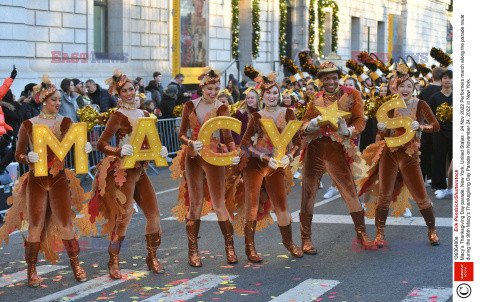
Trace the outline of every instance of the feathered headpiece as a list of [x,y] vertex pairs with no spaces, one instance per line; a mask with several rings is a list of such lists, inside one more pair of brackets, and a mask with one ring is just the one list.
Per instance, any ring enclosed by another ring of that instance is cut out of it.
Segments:
[[375,81],[382,76],[383,76],[383,71],[379,68],[376,60],[371,57],[366,51],[362,52],[358,55],[358,60],[362,63],[368,68],[370,72],[367,74]]
[[290,74],[291,74],[290,79],[292,83],[296,82],[304,78],[304,74],[301,71],[298,66],[296,66],[292,60],[285,57],[281,60],[282,66],[283,64]]
[[277,80],[276,82],[277,77],[276,73],[270,73],[266,76],[264,76],[262,77],[262,81],[260,84],[261,95],[263,96],[264,92],[276,86],[280,92],[279,84],[278,86]]
[[396,72],[396,76],[394,80],[394,85],[397,87],[403,83],[404,82],[408,80],[412,83],[413,86],[414,82],[410,75],[410,71],[407,65],[403,64],[398,64],[397,67]]
[[242,93],[246,96],[252,91],[253,91],[258,95],[260,95],[260,91],[254,87],[249,87]]
[[232,95],[229,91],[228,89],[223,89],[225,90],[219,91],[218,95],[223,94],[227,95],[228,96],[232,96]]
[[262,77],[263,77],[262,73],[258,71],[250,65],[247,64],[244,69],[244,74],[252,80],[256,82],[257,84],[255,87],[256,90],[259,90],[260,84],[262,81]]
[[105,80],[105,84],[109,86],[109,88],[108,92],[112,95],[120,94],[119,93],[119,92],[124,85],[128,82],[129,82],[133,85],[134,85],[133,81],[126,76],[126,74],[120,73],[122,72],[117,69],[115,69],[112,77],[109,78]]
[[39,84],[33,87],[33,90],[36,102],[39,103],[53,95],[57,90],[56,86],[50,80],[48,75],[43,75],[41,84]]
[[201,82],[200,81],[200,86],[202,87],[208,84],[214,84],[221,81],[220,80],[221,70],[215,70],[210,67],[206,66],[202,71],[202,73],[198,78]]
[[440,66],[444,68],[449,68],[452,64],[453,62],[450,56],[442,51],[441,49],[438,49],[434,47],[433,46],[430,52],[430,56],[440,63]]

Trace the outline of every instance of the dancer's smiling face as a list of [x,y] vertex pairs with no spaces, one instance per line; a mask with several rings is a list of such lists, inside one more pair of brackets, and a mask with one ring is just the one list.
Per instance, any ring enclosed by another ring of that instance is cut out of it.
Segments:
[[61,106],[61,96],[59,91],[57,90],[53,95],[44,100],[45,105],[43,107],[42,111],[47,114],[54,114],[58,113]]
[[122,101],[123,102],[131,104],[135,102],[135,98],[136,94],[135,88],[133,84],[129,82],[126,82],[120,90],[119,92],[119,96]]
[[217,96],[220,90],[220,82],[215,82],[217,83],[209,84],[205,85],[202,90],[203,92],[203,97],[208,100],[211,101],[213,101]]
[[256,108],[257,106],[257,100],[258,96],[256,92],[252,91],[251,91],[247,94],[246,98],[246,102],[249,107]]
[[333,93],[336,89],[338,86],[339,76],[336,72],[333,72],[329,73],[322,75],[320,79],[323,84],[326,91],[330,93]]
[[266,106],[271,107],[276,106],[278,103],[279,95],[279,91],[277,87],[275,86],[272,87],[264,92],[263,97],[264,103],[265,101]]
[[413,94],[414,88],[413,84],[408,80],[399,85],[398,88],[398,95],[405,101],[407,101],[411,99]]

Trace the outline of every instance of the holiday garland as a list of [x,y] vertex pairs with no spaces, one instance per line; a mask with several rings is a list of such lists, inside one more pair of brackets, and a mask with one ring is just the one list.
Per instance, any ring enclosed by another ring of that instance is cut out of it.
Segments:
[[314,0],[310,0],[309,7],[309,40],[308,44],[310,52],[313,53],[315,52],[315,44],[314,46],[315,38],[315,13],[314,4],[315,4]]
[[318,25],[319,41],[319,55],[323,57],[323,51],[325,39],[324,34],[324,24],[326,15],[323,9],[327,7],[332,7],[332,27],[331,38],[332,36],[331,48],[332,52],[336,52],[337,48],[338,38],[338,31],[339,21],[338,14],[339,8],[334,0],[318,0],[318,5],[317,3],[318,9],[319,21]]
[[232,26],[231,24],[232,30],[232,54],[233,58],[238,59],[239,53],[239,0],[232,0]]
[[282,59],[286,54],[286,33],[287,13],[287,0],[281,0],[279,1],[280,9],[280,19],[279,40],[279,49],[280,59]]
[[252,24],[253,28],[252,37],[252,54],[255,59],[258,55],[259,51],[260,29],[260,0],[252,0]]

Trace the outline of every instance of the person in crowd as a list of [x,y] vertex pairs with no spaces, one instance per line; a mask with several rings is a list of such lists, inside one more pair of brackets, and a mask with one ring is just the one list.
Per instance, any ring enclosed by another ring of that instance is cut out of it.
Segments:
[[230,93],[228,89],[226,89],[224,90],[219,92],[217,99],[223,104],[227,106],[235,104],[234,103],[233,97]]
[[198,90],[192,95],[192,99],[196,99],[200,97],[201,97],[202,93],[202,88],[200,87],[196,89]]
[[163,116],[162,115],[161,111],[155,108],[155,103],[151,100],[149,100],[145,102],[145,109],[148,113],[149,111],[150,116],[154,116],[158,119],[159,119]]
[[171,85],[176,85],[177,87],[177,105],[183,104],[188,101],[192,94],[191,94],[187,92],[182,84],[184,81],[184,75],[182,74],[177,74],[173,80],[168,84]]
[[291,217],[287,201],[285,180],[285,169],[289,166],[300,147],[300,136],[297,131],[292,141],[294,145],[287,150],[285,155],[278,162],[274,157],[274,151],[266,146],[271,144],[259,119],[272,119],[281,134],[290,120],[296,120],[295,114],[292,109],[279,106],[280,88],[277,83],[275,73],[271,73],[261,79],[261,98],[266,106],[257,112],[252,113],[241,143],[242,155],[246,161],[246,166],[243,171],[243,177],[245,185],[245,212],[245,225],[244,229],[245,237],[245,251],[249,261],[259,262],[263,260],[256,251],[254,242],[261,188],[264,180],[267,194],[272,202],[282,238],[282,243],[292,256],[299,258],[304,257],[301,249],[295,245],[292,239]]
[[[26,223],[28,227],[27,237],[25,241],[25,260],[27,264],[27,270],[28,286],[38,287],[43,280],[37,274],[36,267],[38,254],[41,250],[46,256],[47,260],[56,261],[55,249],[52,243],[60,235],[69,258],[73,272],[77,281],[86,281],[87,275],[81,266],[78,257],[80,251],[78,239],[72,221],[75,216],[72,206],[73,204],[78,212],[83,208],[84,197],[83,190],[80,185],[80,180],[75,177],[75,173],[64,168],[64,164],[53,153],[49,152],[47,157],[49,170],[47,176],[35,176],[33,172],[34,164],[39,161],[39,154],[29,150],[29,146],[33,145],[32,139],[33,135],[32,130],[34,125],[47,125],[58,139],[62,139],[73,124],[72,120],[59,114],[61,99],[60,93],[47,77],[43,76],[41,84],[34,87],[37,94],[36,100],[42,102],[43,106],[40,115],[23,122],[19,130],[18,139],[15,155],[17,162],[30,166],[31,171],[23,175],[18,181],[15,195],[11,197],[12,206],[7,213],[6,220],[2,228],[12,231]],[[90,153],[93,147],[87,142],[84,147],[85,153]],[[0,238],[0,242],[4,241],[8,242],[8,238]],[[9,234],[1,230],[1,234]]]
[[142,77],[138,77],[135,79],[138,83],[138,87],[139,85],[138,92],[141,93],[145,93],[145,89],[144,80]]
[[90,98],[88,97],[84,82],[83,82],[78,79],[72,79],[73,85],[74,83],[74,88],[73,93],[77,94],[78,95],[77,100],[77,104],[79,108],[83,108],[86,105],[90,105]]
[[[447,166],[452,162],[453,148],[453,125],[452,121],[440,121],[440,131],[433,134],[433,151],[432,179],[432,188],[437,190],[436,195],[437,199],[441,199],[452,196],[452,189],[447,187],[446,178]],[[453,90],[452,86],[453,80],[453,72],[450,70],[445,70],[441,76],[441,90],[430,97],[429,104],[433,112],[436,112],[437,108],[445,102],[449,105],[453,105]]]
[[230,80],[229,81],[227,87],[228,90],[232,97],[233,103],[238,103],[236,102],[240,101],[240,90],[238,84],[238,82],[234,79]]
[[291,108],[295,111],[297,110],[297,102],[296,96],[291,89],[285,89],[282,93],[282,97],[280,106],[284,107]]
[[159,90],[161,95],[163,95],[164,90],[162,82],[162,78],[163,78],[161,73],[157,71],[153,73],[153,78],[156,83],[157,83],[158,89]]
[[164,92],[162,101],[160,109],[162,113],[162,118],[168,119],[171,118],[176,118],[176,117],[173,112],[177,102],[177,98],[178,94],[177,92],[178,86],[174,85],[168,85],[165,91]]
[[70,118],[73,122],[77,123],[79,121],[77,113],[78,108],[77,101],[78,95],[73,92],[75,87],[74,82],[70,79],[66,78],[62,80],[60,85],[61,89],[61,96],[62,100],[59,112],[60,115]]
[[99,108],[101,113],[106,112],[110,109],[117,107],[117,102],[114,96],[108,93],[108,90],[103,89],[91,79],[86,81],[85,86],[87,90],[89,98],[91,99],[91,104],[94,104],[100,107]]
[[[425,183],[428,187],[433,177],[433,155],[434,151],[433,146],[433,133],[423,133],[421,138],[420,157],[420,165],[423,176],[425,180]],[[432,95],[438,92],[442,89],[441,80],[441,76],[446,69],[439,67],[435,67],[432,71],[432,83],[424,88],[418,95],[418,99],[425,101],[431,108],[430,99]]]
[[252,87],[250,87],[243,93],[247,96],[235,113],[234,117],[242,122],[241,132],[238,134],[232,131],[232,136],[234,140],[236,145],[240,145],[241,141],[246,130],[248,121],[250,118],[252,113],[257,112],[261,108],[260,97],[259,91]]
[[[103,225],[103,232],[108,235],[110,242],[108,249],[110,259],[108,263],[109,274],[112,279],[118,279],[122,278],[119,266],[119,254],[134,210],[135,201],[143,211],[146,220],[145,233],[147,244],[147,253],[146,262],[148,269],[156,273],[164,273],[164,268],[156,258],[156,252],[161,243],[160,214],[154,189],[145,169],[149,162],[136,162],[134,168],[123,169],[119,166],[123,157],[133,155],[134,149],[124,137],[131,135],[139,117],[150,117],[149,113],[136,108],[135,100],[136,92],[132,80],[115,68],[113,76],[105,81],[109,88],[110,93],[118,96],[120,107],[110,117],[97,145],[98,150],[108,155],[99,164],[92,188],[92,198],[89,203],[89,221],[106,221]],[[163,147],[159,155],[165,158],[168,154],[167,149]],[[109,144],[115,135],[117,143],[115,147]],[[121,179],[117,175],[122,175]]]
[[156,109],[157,108],[161,108],[162,98],[162,97],[164,94],[165,93],[161,92],[158,86],[158,84],[155,80],[151,80],[145,89],[146,91],[150,93],[150,99],[154,101]]
[[18,101],[24,107],[25,111],[25,119],[29,119],[38,115],[39,115],[41,108],[41,103],[37,103],[34,98],[33,93],[33,87],[37,85],[38,84],[32,83],[28,83],[30,84],[25,85],[24,89],[21,93],[21,95]]
[[[229,129],[221,129],[225,144],[220,143],[218,134],[214,133],[209,146],[203,146],[202,142],[198,140],[199,131],[202,125],[212,117],[221,116],[230,116],[229,108],[218,101],[217,97],[220,90],[220,71],[205,67],[199,79],[203,94],[201,98],[186,102],[183,108],[180,130],[178,134],[180,141],[183,145],[182,150],[178,152],[171,168],[173,178],[181,177],[180,190],[179,198],[180,202],[173,210],[180,221],[186,220],[186,229],[188,240],[188,261],[191,266],[198,267],[203,265],[199,254],[197,241],[200,225],[204,200],[207,195],[217,216],[219,225],[224,237],[226,254],[228,263],[237,263],[238,261],[234,248],[233,239],[233,227],[231,221],[231,216],[227,209],[225,202],[225,167],[213,165],[205,161],[199,153],[203,148],[213,148],[213,152],[235,151],[236,147]],[[237,155],[232,161],[235,166],[241,161]]]

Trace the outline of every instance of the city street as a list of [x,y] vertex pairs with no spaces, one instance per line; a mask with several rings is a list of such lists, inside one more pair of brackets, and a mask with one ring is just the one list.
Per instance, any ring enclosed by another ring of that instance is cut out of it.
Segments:
[[[185,225],[172,218],[171,208],[177,204],[178,182],[171,179],[168,168],[162,168],[159,175],[151,175],[161,213],[162,242],[157,255],[167,270],[165,274],[156,275],[148,271],[145,263],[146,247],[144,232],[145,219],[142,213],[136,213],[132,219],[119,258],[124,279],[112,281],[109,277],[107,266],[108,257],[106,237],[81,238],[82,251],[79,256],[88,275],[88,282],[80,283],[75,281],[66,253],[60,254],[60,261],[54,266],[39,257],[38,271],[45,280],[39,288],[34,289],[27,286],[22,234],[18,232],[11,235],[9,244],[0,248],[0,301],[246,301],[425,301],[436,302],[451,301],[452,265],[451,259],[452,215],[451,199],[436,200],[431,188],[426,189],[434,203],[437,219],[437,231],[442,243],[437,247],[430,246],[427,237],[427,229],[416,205],[412,205],[412,218],[394,218],[390,216],[387,222],[386,237],[388,243],[383,250],[371,251],[361,250],[353,240],[355,236],[354,227],[346,206],[338,194],[332,198],[324,200],[323,195],[331,181],[327,175],[323,181],[324,189],[319,190],[315,207],[312,239],[319,251],[317,255],[306,255],[299,259],[294,259],[282,245],[280,233],[276,224],[256,234],[256,248],[265,261],[259,264],[249,263],[244,252],[244,238],[234,237],[239,263],[231,265],[226,262],[223,239],[214,213],[202,218],[199,245],[204,267],[194,268],[187,264],[188,252]],[[298,220],[301,192],[300,181],[296,179],[296,184],[288,197],[290,210],[294,221],[292,225],[295,244],[300,245],[300,228]],[[373,240],[376,231],[373,220],[367,220],[367,231]],[[83,183],[89,189],[89,179]]]

